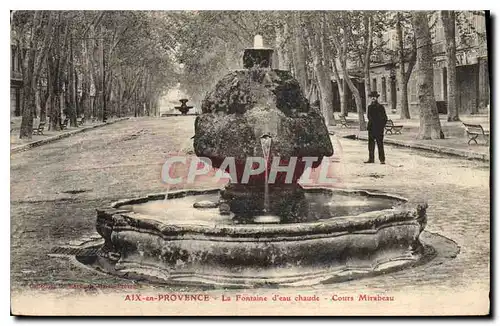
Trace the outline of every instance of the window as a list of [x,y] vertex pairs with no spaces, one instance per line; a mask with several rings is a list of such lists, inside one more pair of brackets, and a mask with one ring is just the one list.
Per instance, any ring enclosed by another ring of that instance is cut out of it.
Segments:
[[444,41],[445,39],[444,31],[444,27],[441,23],[437,28],[436,39],[436,41]]
[[443,100],[446,101],[447,101],[448,96],[447,95],[447,69],[448,68],[444,67],[442,77],[443,81],[442,86],[443,84]]
[[386,47],[389,45],[390,36],[390,32],[383,32],[382,36],[383,40],[383,44],[385,48]]
[[372,91],[377,91],[377,79],[375,78],[373,78],[372,83]]
[[382,77],[382,84],[381,101],[383,102],[387,102],[387,96],[386,91],[387,93],[386,84],[386,78],[384,77]]
[[13,45],[11,48],[11,71],[16,71],[16,53],[15,48]]
[[442,100],[443,93],[439,90],[442,90],[443,89],[442,82],[443,82],[442,78],[438,78],[441,76],[441,69],[439,68],[434,68],[433,73],[434,78],[433,79],[433,85],[436,99],[438,99]]
[[20,88],[16,88],[15,91],[15,108],[14,115],[16,116],[20,116],[21,114],[21,95]]
[[398,45],[397,34],[395,30],[393,31],[391,31],[390,36],[391,36],[390,38],[389,45],[389,49],[395,51],[397,50],[397,43]]

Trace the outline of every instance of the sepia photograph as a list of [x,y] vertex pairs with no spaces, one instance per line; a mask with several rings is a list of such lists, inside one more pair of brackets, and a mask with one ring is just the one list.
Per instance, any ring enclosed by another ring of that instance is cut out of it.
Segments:
[[10,10],[10,313],[14,316],[487,316],[491,314],[490,134],[492,17],[488,9],[468,10]]

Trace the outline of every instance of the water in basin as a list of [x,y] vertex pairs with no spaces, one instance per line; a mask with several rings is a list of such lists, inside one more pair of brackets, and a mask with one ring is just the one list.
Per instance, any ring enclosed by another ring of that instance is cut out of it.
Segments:
[[321,192],[315,191],[310,193],[306,190],[305,195],[307,206],[307,213],[302,217],[293,219],[280,217],[266,213],[249,217],[240,218],[232,213],[228,215],[221,215],[218,208],[193,208],[194,202],[207,201],[217,202],[219,198],[218,193],[202,194],[164,200],[155,200],[140,204],[119,206],[119,208],[129,210],[136,214],[135,218],[154,219],[167,224],[190,225],[217,225],[252,224],[276,224],[320,221],[337,217],[358,215],[366,212],[390,209],[402,202],[393,198],[366,196],[359,194],[350,194],[330,192],[329,191]]

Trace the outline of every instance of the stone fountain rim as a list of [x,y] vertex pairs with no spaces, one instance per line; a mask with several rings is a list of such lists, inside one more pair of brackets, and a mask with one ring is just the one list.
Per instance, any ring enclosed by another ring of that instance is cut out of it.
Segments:
[[[361,214],[338,217],[312,222],[277,224],[246,224],[224,225],[176,224],[170,224],[158,220],[152,215],[139,214],[129,210],[120,209],[121,206],[138,204],[156,200],[164,200],[166,193],[150,194],[145,196],[120,200],[113,203],[110,208],[97,209],[98,219],[111,220],[114,231],[135,231],[159,233],[164,236],[183,236],[187,234],[209,236],[250,238],[270,236],[274,239],[259,239],[272,241],[288,239],[292,240],[297,236],[302,237],[306,235],[317,237],[317,236],[358,232],[375,232],[390,225],[399,224],[418,224],[422,226],[426,221],[425,211],[427,204],[423,201],[411,201],[401,196],[364,190],[314,187],[315,188],[304,188],[306,192],[317,192],[326,191],[352,194],[356,193],[361,195],[394,199],[402,201],[402,205],[389,209],[367,212]],[[213,189],[196,189],[171,191],[168,195],[169,198],[176,198],[193,195],[209,194],[219,192],[219,188]],[[279,239],[275,238],[279,234]]]
[[[395,194],[384,192],[377,192],[361,189],[353,189],[321,187],[314,186],[314,187],[303,186],[304,192],[334,192],[346,194],[360,194],[364,196],[377,197],[388,199],[393,199],[405,202],[409,202],[408,198]],[[111,204],[111,207],[116,209],[121,206],[134,204],[131,202],[137,201],[137,203],[144,203],[148,201],[159,200],[164,200],[166,193],[154,193],[152,194],[148,194],[144,196],[123,199],[116,201]],[[171,199],[188,196],[210,194],[218,192],[225,187],[220,188],[198,189],[187,189],[173,190],[168,192],[168,199]]]

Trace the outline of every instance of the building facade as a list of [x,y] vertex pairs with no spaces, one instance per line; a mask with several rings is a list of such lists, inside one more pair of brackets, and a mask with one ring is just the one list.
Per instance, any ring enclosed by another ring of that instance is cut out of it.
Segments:
[[20,59],[19,51],[15,45],[11,45],[10,58],[10,67],[11,65],[10,74],[10,112],[11,116],[21,116],[22,89],[23,82],[22,75],[22,69]]
[[[457,89],[456,94],[457,105],[460,113],[467,113],[471,114],[489,111],[490,97],[490,92],[486,35],[486,20],[483,14],[472,12],[460,12],[461,19],[457,21],[456,33],[457,37],[456,41],[457,47],[456,53],[457,59]],[[399,88],[398,75],[399,65],[394,63],[388,56],[382,56],[374,59],[371,65],[371,90],[377,90],[380,94],[379,100],[390,112],[400,113],[400,100],[401,92]],[[444,30],[438,11],[434,16],[435,24],[431,31],[433,43],[434,67],[434,92],[440,113],[446,113],[447,91],[447,85],[448,79],[447,74]],[[408,97],[410,112],[412,116],[418,115],[417,83],[418,65],[414,66],[408,84]],[[397,39],[395,30],[391,30],[384,33],[381,39],[375,40],[375,44],[382,41],[387,48],[393,51],[397,51]],[[358,85],[363,84],[358,88],[364,98],[364,81],[359,69],[352,69],[351,77]],[[340,107],[340,102],[337,85],[334,81],[334,90],[335,108]],[[355,105],[348,90],[346,97],[349,110],[355,110]],[[466,38],[460,36],[469,35]]]

